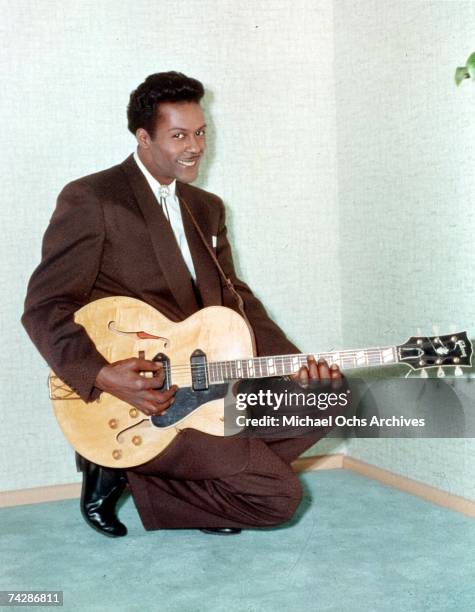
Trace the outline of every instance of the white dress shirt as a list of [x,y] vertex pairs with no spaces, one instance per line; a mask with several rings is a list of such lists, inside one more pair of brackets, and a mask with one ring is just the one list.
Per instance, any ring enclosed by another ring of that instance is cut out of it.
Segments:
[[[168,218],[184,260],[193,279],[196,280],[196,275],[190,251],[185,233],[178,199],[176,195],[176,179],[171,184],[163,186],[168,188],[170,195],[166,197],[166,202],[167,210],[163,211]],[[137,152],[134,152],[134,158],[138,166],[144,175],[154,194],[157,200],[157,204],[160,205],[160,189],[162,186],[152,175],[147,169],[139,157]]]

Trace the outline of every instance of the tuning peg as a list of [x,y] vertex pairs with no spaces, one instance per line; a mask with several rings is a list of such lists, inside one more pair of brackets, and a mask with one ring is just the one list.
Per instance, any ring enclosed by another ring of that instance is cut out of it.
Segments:
[[421,328],[418,327],[416,331],[416,335],[418,336],[422,336]]
[[428,374],[426,369],[424,367],[420,372],[420,377],[423,378],[428,378]]
[[437,376],[438,378],[442,378],[445,377],[445,373],[442,367],[439,367],[437,371]]
[[463,375],[463,372],[460,366],[456,366],[454,371],[454,375],[458,377]]

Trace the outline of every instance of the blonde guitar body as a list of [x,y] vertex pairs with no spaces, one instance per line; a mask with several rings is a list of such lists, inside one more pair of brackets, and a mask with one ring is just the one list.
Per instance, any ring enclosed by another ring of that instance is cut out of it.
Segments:
[[[165,365],[170,374],[170,383],[180,387],[173,408],[180,403],[180,389],[183,390],[182,402],[189,405],[195,401],[193,395],[200,395],[199,403],[208,397],[205,391],[194,394],[190,360],[195,350],[200,349],[209,361],[224,361],[228,359],[244,359],[253,356],[253,346],[249,329],[243,318],[231,309],[217,306],[204,308],[182,322],[174,323],[153,308],[138,300],[126,297],[107,297],[91,303],[76,312],[75,321],[84,327],[100,353],[110,362],[138,356],[151,360],[162,354],[166,359]],[[121,468],[139,465],[155,457],[170,444],[180,430],[189,427],[217,436],[224,435],[224,397],[213,398],[211,393],[209,399],[182,417],[178,406],[174,424],[157,426],[151,419],[130,405],[105,392],[98,400],[89,404],[84,402],[52,372],[50,376],[50,392],[57,420],[66,438],[81,455],[100,465]]]
[[[99,351],[110,363],[135,356],[163,363],[167,386],[178,385],[174,403],[160,416],[148,417],[130,405],[106,393],[102,393],[98,401],[86,404],[62,381],[52,372],[49,377],[50,393],[57,419],[64,434],[77,451],[86,458],[101,465],[120,468],[136,466],[148,461],[164,450],[183,428],[193,428],[216,436],[231,435],[239,432],[234,416],[224,420],[224,413],[237,408],[231,393],[233,381],[288,375],[296,372],[308,362],[305,354],[254,357],[251,333],[245,320],[233,310],[218,306],[204,308],[180,323],[174,323],[150,306],[136,299],[124,297],[109,297],[90,303],[75,314],[75,320],[84,327]],[[456,376],[461,374],[461,368],[471,366],[472,345],[465,331],[437,337],[413,336],[403,345],[321,353],[314,353],[314,359],[324,358],[329,364],[335,363],[344,369],[384,366],[396,363],[403,363],[415,370],[437,369],[438,377],[446,366],[453,368]]]

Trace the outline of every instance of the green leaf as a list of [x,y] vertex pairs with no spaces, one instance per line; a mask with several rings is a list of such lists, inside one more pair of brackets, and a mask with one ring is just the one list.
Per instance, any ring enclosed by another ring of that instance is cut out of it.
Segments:
[[466,67],[469,74],[472,79],[474,79],[475,77],[475,52],[469,56],[469,57],[467,61]]
[[467,78],[470,78],[470,75],[467,69],[467,67],[463,66],[465,67],[457,67],[455,74],[455,82],[458,87],[462,81]]

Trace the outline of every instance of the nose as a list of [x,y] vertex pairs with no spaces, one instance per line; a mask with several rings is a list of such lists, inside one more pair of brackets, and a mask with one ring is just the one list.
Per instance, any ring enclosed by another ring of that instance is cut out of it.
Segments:
[[204,148],[204,144],[195,134],[191,134],[188,140],[187,144],[186,149],[188,152],[197,154],[201,152]]

